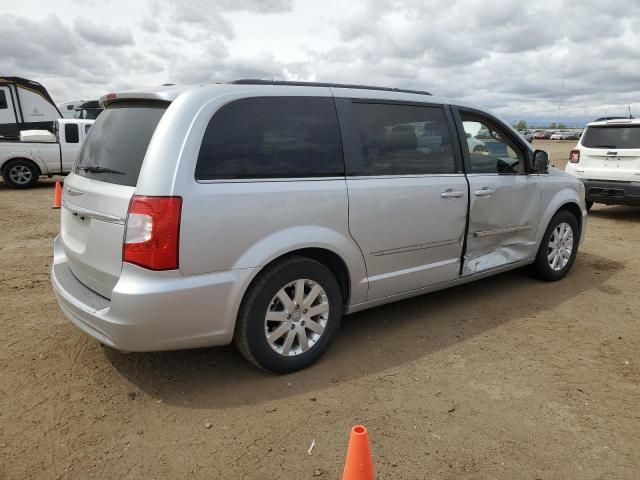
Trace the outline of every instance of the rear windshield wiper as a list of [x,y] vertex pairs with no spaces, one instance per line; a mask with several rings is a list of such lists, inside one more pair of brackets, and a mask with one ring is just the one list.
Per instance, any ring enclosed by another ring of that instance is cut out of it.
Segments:
[[95,165],[90,165],[92,166],[81,166],[77,168],[80,170],[85,171],[91,173],[102,173],[121,174],[125,174],[125,172],[123,172],[109,168]]
[[617,148],[617,146],[615,145],[596,145],[593,147],[590,148]]

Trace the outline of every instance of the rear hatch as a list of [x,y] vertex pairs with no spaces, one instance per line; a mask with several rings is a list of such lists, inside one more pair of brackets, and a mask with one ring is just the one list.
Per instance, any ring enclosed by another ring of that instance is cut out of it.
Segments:
[[134,193],[144,158],[153,133],[168,105],[166,102],[127,102],[111,104],[99,117],[91,128],[79,154],[73,172],[64,182],[63,201],[61,212],[61,238],[71,271],[83,284],[109,299],[121,273],[123,242],[126,218],[130,201]]
[[577,165],[577,172],[579,177],[585,179],[623,181],[640,181],[640,123],[628,124],[613,123],[603,125],[589,126],[582,137],[579,148],[580,152],[580,159]]

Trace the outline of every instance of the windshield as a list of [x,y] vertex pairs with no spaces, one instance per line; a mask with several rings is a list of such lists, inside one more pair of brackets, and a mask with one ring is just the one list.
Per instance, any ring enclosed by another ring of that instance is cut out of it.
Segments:
[[78,175],[106,182],[130,186],[136,185],[145,154],[152,136],[158,124],[168,105],[164,103],[150,103],[131,103],[115,104],[103,112],[92,126],[79,154],[74,171]]
[[588,127],[582,139],[582,145],[587,148],[630,149],[640,149],[640,125],[629,125],[627,126],[617,125],[615,126],[608,126]]

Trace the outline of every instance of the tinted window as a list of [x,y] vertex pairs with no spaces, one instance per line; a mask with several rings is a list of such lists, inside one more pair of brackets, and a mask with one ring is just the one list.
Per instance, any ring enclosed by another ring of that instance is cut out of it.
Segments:
[[6,95],[4,90],[0,90],[0,109],[7,109],[8,107],[7,101],[6,99]]
[[79,154],[75,172],[80,175],[102,181],[124,185],[135,186],[151,138],[162,116],[166,110],[167,104],[138,103],[114,104],[103,112],[92,126]]
[[66,108],[68,110],[72,110],[74,109],[74,105],[67,105]]
[[455,165],[451,141],[443,110],[437,107],[364,103],[353,103],[354,117],[359,130],[362,147],[363,164],[359,171],[349,172],[358,175],[400,175],[423,174],[442,174],[455,172]]
[[239,178],[333,176],[344,174],[342,148],[335,106],[331,98],[302,97],[266,97],[239,100],[223,106],[212,118],[205,132],[199,154],[195,175],[198,180]]
[[582,138],[581,144],[588,148],[605,148],[610,149],[614,148],[621,149],[640,149],[640,125],[619,126],[588,127]]
[[66,143],[78,143],[79,141],[79,132],[78,125],[76,124],[65,124],[65,139]]
[[526,170],[523,153],[506,134],[503,129],[486,120],[462,113],[462,121],[466,137],[466,146],[468,150],[471,166],[471,173],[478,173],[525,174]]

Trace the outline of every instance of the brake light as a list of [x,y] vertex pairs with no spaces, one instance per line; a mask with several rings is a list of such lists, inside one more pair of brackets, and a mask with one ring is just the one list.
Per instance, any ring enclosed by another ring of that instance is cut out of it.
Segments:
[[570,152],[569,161],[572,163],[578,163],[580,159],[580,150],[576,149],[575,149]]
[[170,270],[178,268],[178,257],[179,237],[182,197],[133,196],[130,202],[126,225],[123,249],[123,261],[153,270]]

